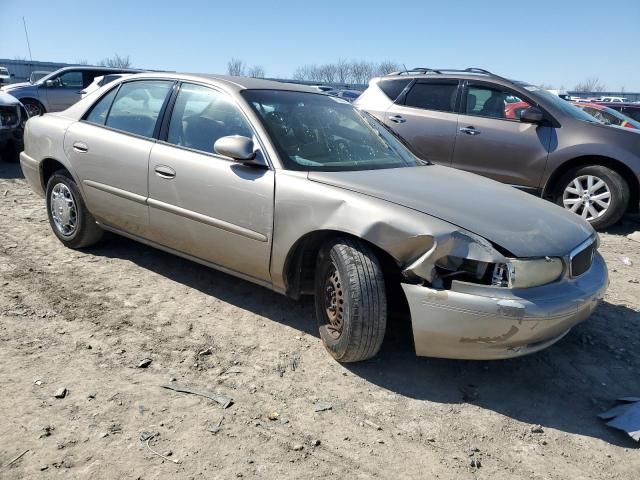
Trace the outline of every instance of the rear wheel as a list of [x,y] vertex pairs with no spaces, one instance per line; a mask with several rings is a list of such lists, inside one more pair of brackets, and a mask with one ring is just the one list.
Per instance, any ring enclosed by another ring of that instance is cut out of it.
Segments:
[[47,184],[46,198],[49,222],[54,233],[65,246],[75,249],[87,247],[96,243],[102,238],[103,230],[96,224],[95,220],[86,207],[75,182],[66,170],[59,170],[52,175]]
[[383,273],[379,261],[371,248],[354,239],[342,238],[328,243],[321,250],[317,259],[315,278],[315,304],[320,336],[329,353],[339,362],[353,362],[368,359],[376,355],[380,348],[385,334],[387,317],[387,306]]
[[569,172],[559,181],[555,197],[557,204],[587,220],[596,229],[604,229],[618,222],[627,209],[630,195],[629,186],[619,173],[609,168],[598,165],[591,165],[578,168]]

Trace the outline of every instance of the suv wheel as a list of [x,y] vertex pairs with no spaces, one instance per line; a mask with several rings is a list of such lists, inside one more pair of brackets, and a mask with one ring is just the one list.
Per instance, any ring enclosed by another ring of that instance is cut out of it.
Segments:
[[387,317],[387,307],[384,278],[380,264],[374,252],[361,242],[352,239],[342,238],[328,243],[321,250],[317,259],[315,278],[315,304],[320,336],[329,353],[339,362],[353,362],[368,359],[376,355],[380,348],[385,334]]
[[40,102],[36,100],[30,99],[23,99],[22,102],[30,118],[31,117],[38,116],[42,114],[46,113],[44,106]]
[[98,242],[103,234],[103,230],[96,224],[95,220],[86,207],[75,182],[65,170],[59,170],[52,175],[47,184],[46,196],[48,217],[53,232],[64,245],[70,248],[77,249],[90,246]]
[[556,191],[556,203],[587,220],[596,229],[604,229],[618,222],[627,209],[630,195],[629,186],[619,173],[609,168],[598,165],[592,165],[579,168],[571,171],[561,178]]

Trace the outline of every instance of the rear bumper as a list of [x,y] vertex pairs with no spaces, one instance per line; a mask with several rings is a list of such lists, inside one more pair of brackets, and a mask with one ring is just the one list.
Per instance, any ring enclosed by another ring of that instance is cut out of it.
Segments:
[[45,193],[42,187],[40,173],[40,167],[39,162],[30,157],[23,152],[20,152],[20,165],[25,178],[35,193],[44,198]]
[[583,275],[575,279],[565,279],[545,286],[518,290],[458,283],[455,290],[435,290],[420,285],[402,284],[410,307],[416,354],[420,356],[465,359],[500,359],[521,356],[544,349],[559,340],[575,325],[587,319],[603,297],[608,284],[607,267],[600,254],[596,253],[591,268]]

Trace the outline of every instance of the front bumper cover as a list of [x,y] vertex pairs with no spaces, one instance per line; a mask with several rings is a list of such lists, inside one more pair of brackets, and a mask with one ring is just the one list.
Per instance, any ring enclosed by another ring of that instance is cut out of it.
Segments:
[[559,281],[539,287],[523,289],[511,289],[479,285],[458,283],[450,290],[437,290],[420,285],[402,284],[410,308],[416,355],[423,356],[463,359],[499,359],[521,356],[541,350],[561,339],[574,325],[587,319],[603,297],[608,284],[608,276],[606,264],[600,254],[596,252],[591,268],[580,277],[572,279],[564,277]]

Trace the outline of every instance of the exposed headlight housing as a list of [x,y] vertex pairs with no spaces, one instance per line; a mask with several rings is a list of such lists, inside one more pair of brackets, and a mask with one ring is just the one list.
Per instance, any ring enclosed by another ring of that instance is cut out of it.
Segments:
[[562,274],[564,270],[564,264],[561,258],[550,257],[535,259],[510,259],[505,263],[499,263],[494,266],[492,277],[492,285],[496,286],[514,288],[529,288],[546,284],[551,283],[559,278]]
[[20,116],[19,109],[17,105],[2,105],[0,108],[0,128],[8,128],[13,127],[19,124],[20,120]]

